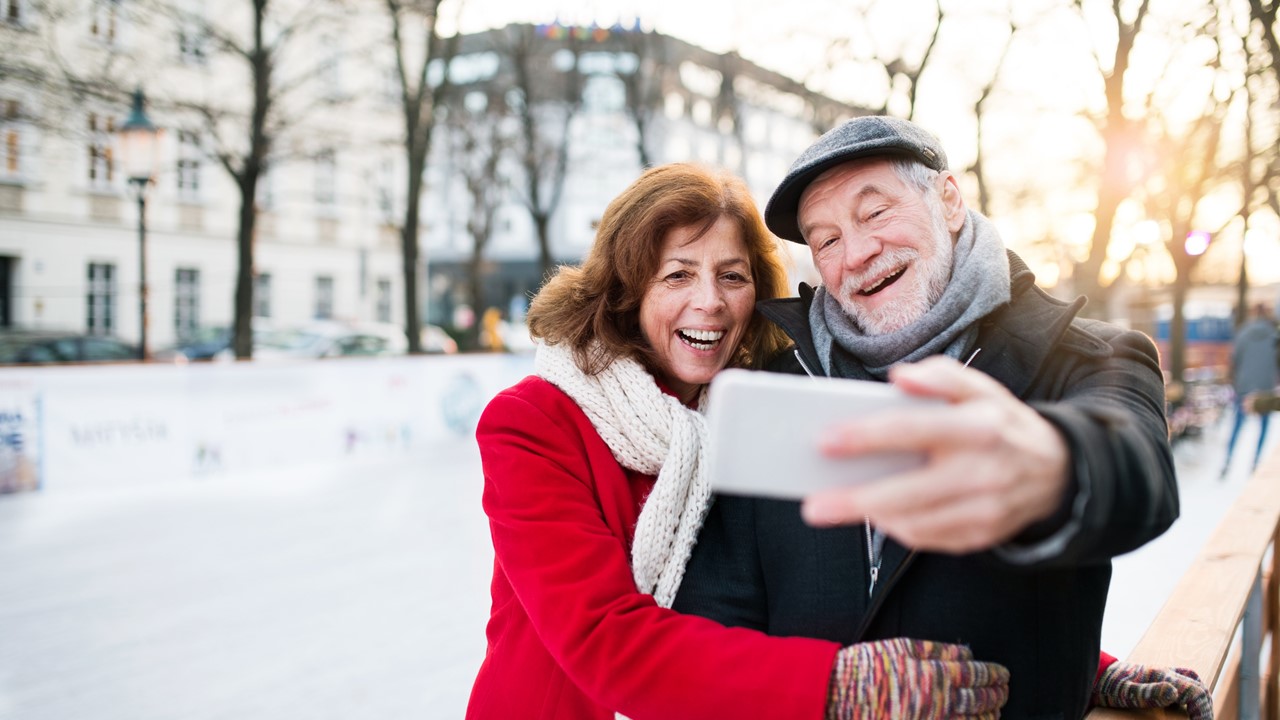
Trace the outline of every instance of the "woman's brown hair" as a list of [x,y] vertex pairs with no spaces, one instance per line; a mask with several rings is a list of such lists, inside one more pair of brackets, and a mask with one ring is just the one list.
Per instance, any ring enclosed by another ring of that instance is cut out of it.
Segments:
[[[744,183],[732,174],[687,163],[676,163],[650,168],[609,204],[600,222],[594,244],[580,267],[562,266],[533,299],[526,318],[532,335],[550,344],[566,343],[573,349],[580,369],[589,374],[598,373],[619,357],[633,356],[652,370],[658,363],[639,326],[640,305],[658,270],[664,239],[674,228],[698,227],[697,239],[722,217],[734,220],[747,248],[757,301],[783,296],[787,276],[778,256],[777,242],[764,226],[755,203]],[[753,315],[729,366],[757,367],[787,345],[785,334],[757,313]]]

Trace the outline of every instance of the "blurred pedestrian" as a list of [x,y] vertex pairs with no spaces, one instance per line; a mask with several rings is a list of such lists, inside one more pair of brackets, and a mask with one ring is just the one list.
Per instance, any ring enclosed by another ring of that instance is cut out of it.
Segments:
[[[1278,354],[1280,338],[1274,318],[1265,304],[1259,303],[1253,307],[1251,321],[1243,325],[1235,335],[1231,356],[1231,379],[1235,395],[1233,405],[1235,416],[1220,477],[1225,479],[1230,469],[1234,450],[1246,416],[1252,409],[1244,404],[1245,397],[1253,393],[1272,393],[1280,382],[1280,358]],[[1256,468],[1264,447],[1269,425],[1270,411],[1264,410],[1257,412],[1260,419],[1260,429],[1252,467]]]

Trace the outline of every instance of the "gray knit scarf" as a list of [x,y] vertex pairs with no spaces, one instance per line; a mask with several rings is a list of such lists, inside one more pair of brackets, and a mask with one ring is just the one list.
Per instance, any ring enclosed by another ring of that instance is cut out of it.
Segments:
[[969,210],[953,250],[952,275],[939,301],[915,322],[897,331],[881,335],[865,335],[847,315],[835,297],[823,288],[818,288],[809,311],[812,336],[825,373],[829,376],[885,380],[889,367],[900,362],[914,362],[936,354],[962,359],[976,341],[979,320],[1010,300],[1010,280],[1007,254],[993,224],[979,213]]

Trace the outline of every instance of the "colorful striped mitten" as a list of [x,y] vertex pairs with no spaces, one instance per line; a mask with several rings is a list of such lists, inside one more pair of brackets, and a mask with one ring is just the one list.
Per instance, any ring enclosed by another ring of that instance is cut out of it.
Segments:
[[966,646],[897,638],[852,645],[840,651],[832,674],[826,714],[827,720],[857,720],[875,718],[897,718],[911,720],[954,718],[978,718],[994,720],[1008,698],[1009,672],[999,664],[976,661]]
[[1095,682],[1092,699],[1094,706],[1130,709],[1181,706],[1191,720],[1213,720],[1213,701],[1209,690],[1193,670],[1181,668],[1155,668],[1122,662],[1114,662],[1103,670]]

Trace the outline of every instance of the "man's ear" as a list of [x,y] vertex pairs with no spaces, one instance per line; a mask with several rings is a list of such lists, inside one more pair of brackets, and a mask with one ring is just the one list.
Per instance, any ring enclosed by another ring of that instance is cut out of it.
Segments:
[[949,172],[942,172],[939,177],[941,184],[939,192],[944,215],[949,231],[954,234],[960,231],[966,216],[966,208],[955,177]]

